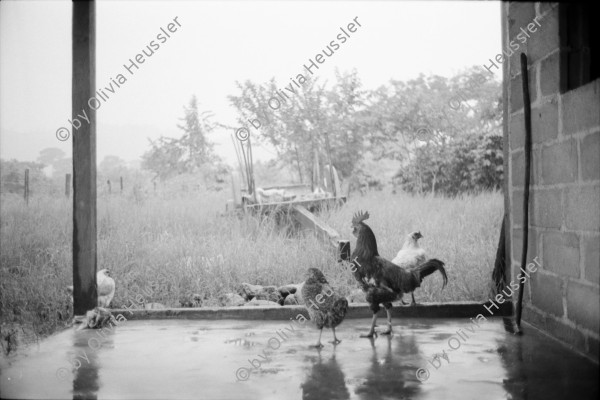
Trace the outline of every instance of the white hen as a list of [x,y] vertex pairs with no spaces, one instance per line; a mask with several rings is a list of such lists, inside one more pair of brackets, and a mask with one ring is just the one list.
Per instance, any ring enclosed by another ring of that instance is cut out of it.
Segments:
[[107,269],[103,269],[97,272],[97,285],[98,303],[98,307],[108,308],[114,296],[115,290],[115,283],[114,279],[110,277],[110,271]]
[[[422,264],[427,261],[427,256],[425,250],[419,246],[418,239],[423,237],[420,232],[412,232],[407,237],[401,249],[391,262],[405,269],[410,270]],[[411,291],[412,305],[416,304],[414,295]]]

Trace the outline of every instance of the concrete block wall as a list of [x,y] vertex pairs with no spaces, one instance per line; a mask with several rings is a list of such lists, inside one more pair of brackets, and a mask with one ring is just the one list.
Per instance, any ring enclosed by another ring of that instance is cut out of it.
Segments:
[[540,26],[515,53],[503,62],[507,103],[505,107],[505,121],[508,131],[508,163],[506,207],[509,211],[510,257],[513,266],[512,277],[516,283],[520,266],[523,229],[524,139],[524,118],[520,60],[520,54],[523,50],[528,57],[532,111],[532,164],[529,215],[530,221],[528,263],[536,256],[542,266],[526,283],[524,299],[523,320],[598,362],[599,355],[600,187],[600,79],[565,93],[560,93],[561,81],[559,23],[559,6],[552,3],[502,3],[504,44],[509,44],[537,16]]

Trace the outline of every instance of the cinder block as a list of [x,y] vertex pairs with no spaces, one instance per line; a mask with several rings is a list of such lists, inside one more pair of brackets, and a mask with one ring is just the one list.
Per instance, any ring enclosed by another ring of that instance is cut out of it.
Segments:
[[573,230],[583,230],[596,232],[600,231],[600,185],[594,186],[574,187],[566,190],[565,195],[565,223],[567,228]]
[[535,306],[544,311],[554,315],[560,317],[564,314],[563,305],[562,279],[555,276],[550,275],[538,270],[531,275],[531,292],[532,302]]
[[575,140],[569,140],[564,142],[555,144],[542,149],[542,180],[543,184],[552,184],[573,182],[577,179],[578,173],[578,165],[577,144]]
[[[517,250],[520,252],[517,254],[511,254],[514,260],[514,261],[510,266],[510,274],[509,283],[512,282],[519,283],[519,279],[518,277],[521,271],[517,265],[521,263],[521,241],[522,236],[518,236],[519,242]],[[531,251],[528,252],[527,261],[526,265],[530,263],[534,256],[530,255],[533,251],[533,247],[537,245],[530,240],[528,246]],[[524,301],[530,301],[531,290],[529,290],[529,281],[525,282],[526,289]],[[520,229],[518,235],[522,235]],[[531,237],[532,233],[530,232],[530,239]],[[515,297],[512,299],[515,300]],[[540,257],[538,260],[542,258]]]
[[509,127],[509,137],[510,149],[513,150],[519,149],[524,147],[524,131],[525,133],[524,124],[524,115],[521,113],[511,115]]
[[[536,16],[534,3],[528,3],[510,2],[508,9],[508,44],[507,42],[508,49],[502,49],[508,52],[513,51],[513,54],[510,58],[510,66],[509,64],[510,75],[512,76],[520,72],[520,53],[523,52],[528,53],[527,48],[527,42],[524,43],[516,36],[522,33],[520,29],[523,28],[531,37],[532,33],[527,31],[527,25],[532,22]],[[537,31],[532,34],[539,34],[539,26]],[[524,40],[529,40],[526,36],[522,36]],[[513,43],[513,48],[510,47],[511,40]]]
[[520,31],[520,27],[524,27],[526,30],[526,25],[536,16],[535,7],[535,3],[531,2],[510,2],[508,9],[508,25],[509,33],[510,37],[516,36]]
[[586,181],[591,180],[596,180],[600,179],[600,130],[583,138],[581,145],[581,159],[582,179]]
[[[536,144],[545,142],[554,139],[558,136],[558,101],[554,98],[540,106],[533,108],[531,113],[532,133],[532,143]],[[520,113],[511,115],[509,127],[509,141],[511,150],[519,149],[524,147],[525,130],[524,119],[524,115]]]
[[538,61],[560,47],[558,15],[558,8],[554,8],[546,15],[542,18],[537,20],[541,23],[536,32],[532,33],[529,33],[531,37],[527,41],[527,48],[528,60],[530,64]]
[[549,141],[556,138],[558,135],[558,103],[556,97],[550,101],[546,102],[539,107],[532,109],[531,117],[532,129],[532,143],[540,143]]
[[[523,219],[523,190],[514,190],[512,197],[511,206],[513,219],[516,224],[522,225]],[[536,207],[536,203],[538,195],[536,190],[531,190],[529,200],[529,221],[530,225],[539,226],[535,222],[534,214]]]
[[542,263],[544,269],[555,273],[562,276],[567,276],[577,278],[581,275],[579,267],[580,260],[579,239],[576,234],[563,232],[544,232],[542,235],[543,256]]
[[[528,240],[527,265],[537,256],[539,261],[543,266],[543,259],[540,255],[538,243],[539,243],[540,232],[535,229],[530,227],[528,236]],[[515,228],[513,231],[513,236],[511,241],[513,250],[512,255],[513,258],[516,262],[520,263],[522,255],[522,247],[523,233],[522,229]],[[517,274],[513,274],[515,278]],[[518,268],[516,272],[518,273]]]
[[[510,109],[511,112],[515,112],[523,108],[523,93],[522,82],[520,72],[520,66],[519,69],[511,72],[512,74],[517,72],[519,74],[510,79],[510,91],[509,95]],[[529,85],[530,99],[531,103],[534,103],[537,97],[536,80],[536,68],[528,67],[529,79]],[[511,59],[515,59],[515,57],[511,57]]]
[[597,333],[599,332],[600,310],[600,297],[598,287],[589,284],[585,284],[571,280],[567,286],[567,315],[568,319]]
[[585,336],[577,329],[569,326],[551,317],[545,319],[546,325],[546,332],[558,339],[578,350],[578,351],[585,352]]
[[[563,213],[561,197],[561,190],[557,189],[546,190],[536,189],[530,191],[529,204],[529,224],[535,227],[539,227],[561,229],[563,218]],[[523,190],[514,190],[512,196],[511,207],[513,219],[516,224],[522,224],[523,216]]]
[[560,72],[559,67],[560,53],[556,52],[541,61],[540,70],[540,92],[541,96],[546,96],[558,93],[560,92]]
[[[510,161],[511,177],[511,184],[514,189],[518,189],[522,190],[524,186],[524,151],[517,151],[511,155]],[[530,176],[530,180],[533,178],[533,172]],[[533,167],[531,170],[533,171]]]
[[[520,71],[520,55],[523,51],[528,55],[528,66],[534,65],[549,54],[559,48],[560,43],[558,29],[558,9],[553,10],[542,17],[537,19],[539,26],[534,22],[534,15],[531,14],[526,6],[527,11],[521,14],[516,21],[511,25],[511,16],[509,13],[509,30],[508,47],[512,41],[514,48],[518,47],[510,58],[509,72],[510,70],[511,77]],[[528,26],[531,22],[535,25],[531,27],[535,32],[528,31]],[[526,34],[522,32],[520,28],[526,31]],[[520,34],[522,39],[517,36]],[[525,43],[521,42],[524,38]]]
[[[518,151],[511,155],[511,168],[512,186],[516,189],[523,189],[524,187],[525,170],[524,169],[524,151]],[[540,176],[537,160],[536,151],[532,150],[531,158],[530,181],[531,186],[538,184],[540,180],[538,177]]]
[[557,6],[560,3],[544,2],[540,2],[536,4],[538,4],[539,10],[538,8],[539,15],[543,15],[544,14],[548,11]]
[[[513,220],[515,224],[522,224],[523,216],[523,190],[514,190],[512,195],[511,202],[511,208]],[[530,217],[532,213],[531,201],[530,204]],[[531,198],[531,192],[530,194],[530,200]]]
[[583,352],[585,352],[585,336],[580,331],[562,323],[549,315],[527,307],[523,307],[523,319],[532,325],[545,332],[557,339],[570,346]]
[[585,276],[586,280],[597,285],[600,284],[600,235],[596,235],[591,237],[586,237],[583,241],[584,265]]
[[600,127],[600,80],[596,80],[583,86],[565,93],[562,98],[563,135],[573,134],[588,129]]
[[561,229],[563,218],[563,213],[561,197],[561,190],[555,189],[549,190],[537,190],[534,192],[533,207],[533,215],[531,218],[531,223],[535,226],[547,228]]
[[532,308],[533,305],[525,304],[524,303],[522,313],[522,320],[523,320],[541,329],[541,328],[546,326],[546,317],[537,311]]

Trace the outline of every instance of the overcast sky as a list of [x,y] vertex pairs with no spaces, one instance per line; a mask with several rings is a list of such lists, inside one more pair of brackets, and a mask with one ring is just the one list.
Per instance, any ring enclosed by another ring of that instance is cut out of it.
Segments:
[[[113,92],[97,111],[97,141],[98,161],[110,153],[129,161],[138,159],[148,148],[148,139],[179,134],[176,124],[192,94],[197,95],[201,109],[212,110],[219,122],[235,125],[235,114],[227,99],[227,95],[236,94],[235,81],[251,80],[259,83],[275,77],[282,87],[303,70],[303,66],[340,33],[339,29],[357,18],[361,26],[314,74],[322,79],[332,79],[334,70],[349,71],[356,68],[365,88],[375,88],[393,79],[408,80],[422,73],[449,76],[473,65],[481,65],[501,51],[500,6],[499,2],[309,1],[181,1],[99,1],[97,5],[97,88],[108,86],[120,73],[128,80]],[[71,1],[1,1],[0,6],[0,157],[34,161],[41,150],[48,147],[57,147],[71,154],[70,141],[60,142],[56,137],[56,130],[62,126],[70,127],[71,63]],[[210,135],[219,155],[232,162],[235,157],[229,131],[219,130]],[[161,46],[131,76],[123,67],[153,40]],[[181,26],[163,43],[157,42],[157,36],[176,17]],[[255,158],[271,158],[268,148],[256,152]]]

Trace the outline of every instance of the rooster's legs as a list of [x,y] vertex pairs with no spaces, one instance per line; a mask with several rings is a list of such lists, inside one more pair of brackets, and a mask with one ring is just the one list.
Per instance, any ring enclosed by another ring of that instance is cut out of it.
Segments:
[[372,321],[369,333],[365,335],[360,335],[361,338],[374,338],[372,337],[376,336],[375,327],[377,319],[377,312],[376,312],[373,314]]
[[392,333],[391,311],[391,309],[390,308],[386,308],[387,317],[387,321],[388,327],[386,331],[380,332],[382,335],[391,335]]
[[319,335],[317,343],[311,347],[321,348],[324,347],[321,343],[322,327],[319,332]]
[[335,328],[332,328],[333,335],[334,339],[331,343],[335,345],[339,344],[342,341],[340,340],[336,337],[335,331]]

